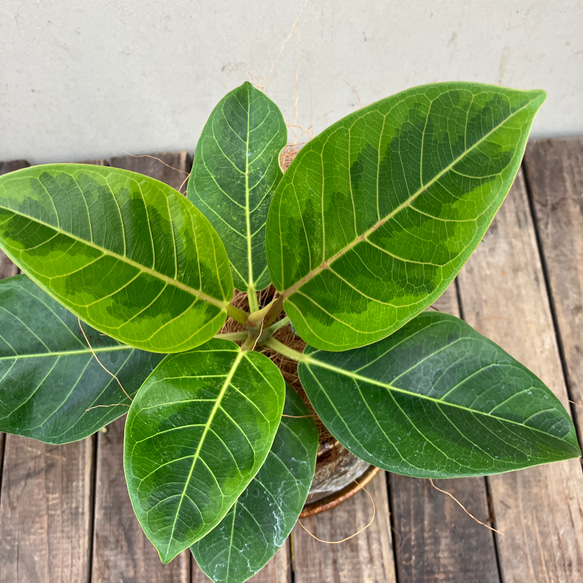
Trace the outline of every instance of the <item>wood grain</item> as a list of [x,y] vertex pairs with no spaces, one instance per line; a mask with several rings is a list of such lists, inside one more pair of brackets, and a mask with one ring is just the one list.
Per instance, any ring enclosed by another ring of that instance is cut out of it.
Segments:
[[[524,179],[520,172],[508,198],[479,247],[459,276],[462,306],[466,320],[480,332],[495,341],[521,362],[533,370],[568,407],[567,398],[546,290],[527,200]],[[530,581],[543,582],[568,582],[583,581],[583,477],[578,459],[490,477],[489,481],[496,527],[505,534],[496,538],[502,578],[505,583]]]
[[[432,582],[452,583],[474,581],[492,583],[500,581],[493,533],[467,515],[453,499],[432,486],[430,481],[390,474],[390,492],[393,514],[396,562],[400,581],[411,583]],[[450,493],[476,518],[484,523],[489,524],[489,513],[486,483],[483,478],[434,480],[435,486]],[[434,305],[439,310],[459,317],[459,308],[454,283]]]
[[[94,445],[94,438],[63,446],[52,446],[14,435],[7,435],[5,439],[4,458],[0,496],[0,583],[7,583],[55,583],[88,580],[90,559],[90,528],[92,520],[92,464]],[[29,166],[25,161],[0,164],[0,173]],[[6,260],[2,260],[2,276],[11,275],[17,272],[13,266],[6,270]]]
[[[376,512],[375,520],[371,526],[359,535],[341,544],[328,544],[319,542],[298,525],[294,529],[292,546],[293,554],[294,583],[390,583],[396,581],[385,473],[381,471],[371,482],[367,488],[374,501]],[[302,523],[314,536],[327,541],[338,541],[353,534],[368,523],[371,518],[373,510],[371,502],[366,492],[361,491],[353,497],[336,508],[315,516],[302,519]]]
[[189,552],[184,552],[168,565],[163,565],[154,547],[143,533],[131,506],[126,485],[123,468],[123,441],[125,417],[109,425],[106,432],[99,432],[98,437],[93,555],[92,582],[121,581],[125,583],[145,583],[159,581],[166,583],[188,583],[190,575],[190,561]]
[[89,578],[92,472],[93,438],[63,446],[53,446],[15,435],[7,435],[6,440],[0,504],[0,583],[69,583],[73,581],[85,582]]
[[574,413],[580,439],[583,434],[583,214],[583,137],[569,139],[537,140],[529,144],[525,158],[525,170],[536,220],[538,234],[550,286],[550,296],[554,308],[562,348],[570,398],[575,402]]
[[190,171],[191,163],[191,159],[186,151],[177,151],[158,154],[152,154],[112,157],[110,162],[112,166],[140,173],[157,179],[184,193],[186,192],[186,181]]
[[[165,583],[189,583],[191,575],[191,560],[189,551],[184,552],[168,565],[162,565],[156,550],[143,533],[133,511],[127,490],[123,469],[123,439],[125,419],[120,419],[107,427],[107,432],[98,434],[96,475],[95,510],[92,581],[122,581],[126,583],[145,583],[161,581]],[[186,152],[155,155],[160,161],[147,157],[119,157],[111,159],[111,165],[141,173],[166,182],[178,187],[188,169]],[[172,172],[164,163],[177,168]]]
[[24,168],[31,166],[29,162],[25,160],[14,160],[12,161],[6,161],[0,162],[0,175],[6,174],[6,173],[15,171]]

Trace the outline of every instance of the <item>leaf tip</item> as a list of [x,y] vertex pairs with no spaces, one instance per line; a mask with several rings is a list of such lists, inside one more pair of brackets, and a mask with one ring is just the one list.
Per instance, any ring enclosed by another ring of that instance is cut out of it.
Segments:
[[188,545],[182,548],[182,546],[178,546],[176,542],[171,542],[165,541],[164,546],[153,543],[158,553],[160,560],[163,564],[168,564],[173,561],[176,557],[189,547]]
[[539,106],[539,107],[546,101],[547,97],[548,96],[546,91],[541,89],[537,89],[530,92],[533,96],[533,102],[537,102]]

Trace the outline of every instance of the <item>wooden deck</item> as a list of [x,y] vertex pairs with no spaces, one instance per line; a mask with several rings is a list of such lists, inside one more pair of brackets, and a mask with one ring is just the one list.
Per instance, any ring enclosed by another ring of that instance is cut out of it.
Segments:
[[[435,486],[452,494],[478,519],[495,527],[504,535],[495,534],[473,520],[449,497],[427,481],[380,473],[367,489],[376,504],[375,522],[365,532],[340,545],[318,543],[299,526],[266,569],[253,579],[254,583],[517,582],[583,582],[583,475],[580,460],[569,461],[488,478],[434,481]],[[583,425],[583,139],[536,140],[529,145],[521,172],[493,225],[451,289],[439,301],[440,309],[459,315],[537,373],[572,412],[581,440]],[[66,446],[52,446],[11,435],[0,436],[0,583],[130,583],[199,583],[207,580],[186,552],[164,567],[134,518],[125,487],[122,465],[123,420],[116,421],[105,432]],[[339,541],[368,523],[374,509],[365,491],[336,509],[301,522],[320,539]],[[188,174],[188,156],[182,152],[160,155],[168,167],[148,157],[113,157],[108,164],[150,174],[179,188]],[[0,257],[0,278],[16,274],[16,270],[4,257]],[[0,174],[23,166],[23,162],[0,163]]]

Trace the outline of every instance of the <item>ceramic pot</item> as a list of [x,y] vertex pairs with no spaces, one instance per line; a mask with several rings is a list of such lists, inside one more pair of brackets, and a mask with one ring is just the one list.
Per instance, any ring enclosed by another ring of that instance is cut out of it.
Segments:
[[352,454],[337,441],[330,436],[320,440],[315,475],[305,506],[299,518],[314,515],[333,508],[351,497],[368,484],[371,480],[380,470]]

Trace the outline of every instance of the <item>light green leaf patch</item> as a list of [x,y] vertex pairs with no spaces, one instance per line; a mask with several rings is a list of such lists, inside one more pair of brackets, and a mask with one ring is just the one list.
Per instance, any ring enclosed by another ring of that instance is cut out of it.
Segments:
[[[0,281],[0,431],[26,436],[48,443],[60,444],[83,439],[119,417],[127,413],[130,401],[144,380],[164,357],[160,354],[144,352],[122,344],[84,324],[82,333],[78,319],[50,297],[24,275],[20,275]],[[91,346],[87,345],[85,335]]]
[[534,116],[546,97],[543,91],[521,91],[470,83],[445,83],[414,88],[370,105],[342,119],[304,146],[280,182],[267,219],[267,259],[273,283],[285,298],[285,308],[301,338],[316,348],[340,351],[372,343],[390,334],[432,303],[447,287],[478,244],[510,188],[520,163]]
[[508,471],[580,456],[574,425],[558,399],[536,376],[496,345],[453,316],[439,313],[422,313],[389,338],[369,346],[339,353],[319,351],[308,347],[299,368],[300,379],[316,412],[333,435],[354,454],[383,469],[410,476],[440,478],[485,475]]
[[13,261],[47,292],[76,315],[97,329],[129,345],[155,352],[175,352],[189,349],[211,338],[225,322],[227,306],[234,292],[227,255],[219,237],[204,216],[176,190],[153,179],[121,169],[73,164],[56,164],[29,168],[0,177],[0,244]]
[[145,533],[156,547],[163,562],[167,563],[215,527],[254,477],[269,453],[281,418],[285,397],[285,384],[279,369],[265,356],[256,352],[243,351],[232,341],[214,339],[192,351],[167,357],[150,376],[136,396],[127,418],[124,451],[124,464],[129,493],[136,514]]
[[280,110],[267,96],[247,82],[226,95],[214,109],[201,135],[195,152],[191,174],[188,185],[188,197],[212,223],[225,245],[230,259],[237,289],[252,292],[262,289],[270,283],[265,250],[265,223],[273,194],[283,175],[279,163],[279,155],[287,141],[287,128]]

